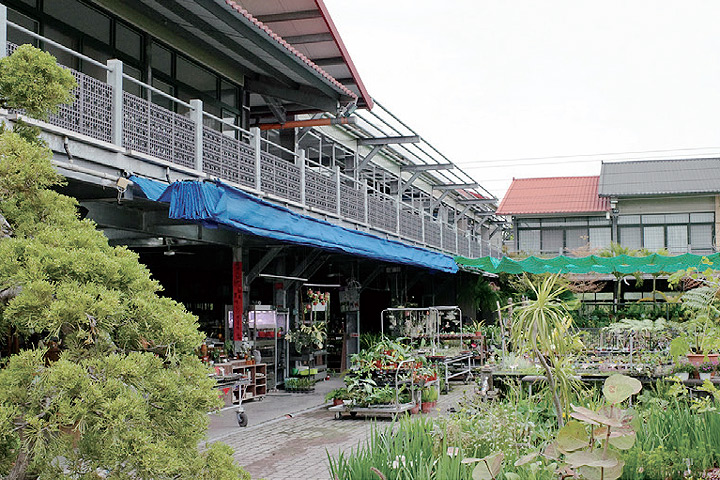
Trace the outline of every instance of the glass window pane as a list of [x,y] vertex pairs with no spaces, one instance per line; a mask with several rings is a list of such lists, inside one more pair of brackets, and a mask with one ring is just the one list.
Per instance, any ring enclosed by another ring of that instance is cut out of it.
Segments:
[[589,241],[588,228],[568,228],[565,233],[565,246],[567,250],[573,250],[588,245]]
[[[45,26],[43,30],[43,35],[48,38],[72,50],[78,51],[77,41],[74,38],[51,27]],[[78,69],[78,61],[77,57],[48,44],[45,49],[57,59],[58,63],[67,67],[75,69]]]
[[541,249],[542,253],[555,254],[561,254],[564,247],[563,242],[563,230],[541,230]]
[[540,230],[522,230],[518,232],[519,238],[519,250],[523,252],[530,253],[536,253],[540,251]]
[[537,228],[541,225],[539,220],[531,219],[522,219],[520,220],[519,221],[519,227],[522,228]]
[[714,214],[710,212],[708,213],[690,213],[690,222],[695,223],[714,223]]
[[611,227],[606,227],[602,228],[589,228],[589,243],[592,248],[604,248],[610,245],[611,241]]
[[689,214],[685,213],[683,214],[669,214],[665,215],[665,221],[667,224],[671,224],[688,223],[689,219]]
[[610,224],[610,220],[605,217],[591,217],[588,219],[589,225],[608,225]]
[[221,102],[225,104],[234,108],[238,108],[238,88],[234,85],[224,80],[221,80],[221,89],[220,93],[221,97]]
[[687,225],[669,225],[667,228],[667,248],[670,253],[686,253],[688,250],[688,232]]
[[169,76],[172,76],[172,54],[170,51],[154,42],[151,44],[151,64],[152,68]]
[[[152,102],[167,109],[172,110],[173,108],[173,102],[165,97],[158,94],[152,93],[151,98]],[[172,86],[162,81],[157,79],[153,79],[152,86],[165,93],[172,95],[174,90]]]
[[665,222],[665,215],[661,214],[656,214],[654,215],[642,215],[642,224],[646,225],[647,224],[664,224]]
[[691,246],[693,251],[700,250],[709,251],[707,250],[712,250],[713,237],[712,239],[713,229],[713,225],[690,225],[690,236]]
[[176,77],[178,81],[183,83],[193,89],[206,94],[213,98],[217,98],[217,77],[210,72],[199,66],[180,56],[176,57]]
[[665,227],[661,226],[655,226],[651,227],[643,227],[643,247],[647,249],[652,251],[659,250],[665,248]]
[[116,49],[139,61],[142,55],[142,38],[140,34],[120,23],[116,23]]
[[44,2],[44,11],[52,17],[106,44],[110,45],[110,18],[96,10],[75,0],[53,0]]
[[[142,90],[139,84],[125,79],[123,82],[123,90],[134,95],[138,96],[142,96]],[[140,70],[130,66],[124,63],[123,68],[123,72],[129,76],[136,79],[141,80],[141,74]]]
[[641,229],[638,227],[624,227],[619,229],[619,242],[622,246],[633,249],[638,249],[642,247],[641,234]]
[[640,224],[640,216],[638,215],[620,215],[618,218],[618,224],[621,225],[629,225],[627,224],[633,225]]
[[[90,63],[86,61],[82,61],[82,72],[87,74],[94,78],[105,82],[107,78],[107,70]],[[82,50],[83,54],[93,59],[102,63],[106,63],[112,56],[108,51],[101,50],[85,45]]]
[[[7,13],[8,20],[25,28],[33,32],[37,33],[39,28],[38,22],[20,13],[8,8]],[[13,28],[7,28],[7,40],[18,45],[29,44],[38,47],[38,41],[30,36]]]

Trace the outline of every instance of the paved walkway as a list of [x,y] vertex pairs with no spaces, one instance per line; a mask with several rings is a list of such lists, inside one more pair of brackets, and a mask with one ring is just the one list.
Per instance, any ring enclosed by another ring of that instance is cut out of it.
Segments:
[[[360,417],[353,419],[346,417],[342,420],[335,420],[333,413],[327,411],[324,405],[324,394],[318,393],[335,387],[332,381],[318,384],[318,392],[313,395],[298,394],[266,397],[265,401],[245,404],[250,418],[250,426],[241,429],[237,427],[231,428],[216,419],[209,433],[210,441],[221,441],[234,448],[236,461],[251,474],[253,479],[278,480],[330,480],[327,455],[336,456],[339,451],[349,452],[368,436],[374,423]],[[465,391],[473,387],[459,385],[448,395],[441,396],[437,408],[431,415],[438,415],[455,406]],[[263,422],[253,422],[253,410],[261,410],[260,404],[264,410],[274,408],[276,412],[296,412],[288,415],[265,415],[275,417]],[[391,422],[378,419],[380,425]],[[293,406],[301,406],[303,411]],[[314,403],[314,407],[307,406]]]

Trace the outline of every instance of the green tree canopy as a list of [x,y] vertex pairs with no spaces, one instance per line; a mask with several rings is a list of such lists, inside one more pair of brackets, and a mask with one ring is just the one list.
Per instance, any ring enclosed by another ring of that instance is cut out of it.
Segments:
[[[23,340],[21,351],[2,361],[0,372],[0,475],[9,479],[54,478],[168,479],[173,478],[250,478],[232,462],[230,448],[216,443],[204,452],[197,447],[207,432],[207,412],[218,406],[219,400],[208,371],[194,353],[205,337],[198,330],[197,319],[175,301],[159,296],[160,287],[134,253],[123,247],[111,247],[92,221],[78,219],[75,200],[51,190],[64,181],[51,167],[52,152],[40,142],[33,142],[3,125],[0,131],[0,332],[5,339],[14,334]],[[40,51],[24,45],[12,56],[0,60],[0,95],[40,117],[68,98],[73,82],[67,82],[67,73]],[[35,77],[37,86],[29,89],[27,82]]]

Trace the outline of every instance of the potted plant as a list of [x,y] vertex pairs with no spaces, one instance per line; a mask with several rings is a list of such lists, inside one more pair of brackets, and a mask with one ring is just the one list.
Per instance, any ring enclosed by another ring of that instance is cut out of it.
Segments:
[[689,362],[682,362],[676,364],[673,368],[671,372],[674,376],[678,377],[681,381],[685,381],[689,379],[690,374],[693,374],[696,370],[696,366]]
[[432,386],[421,389],[421,408],[423,413],[429,413],[433,407],[435,407],[438,397],[438,391],[436,387]]
[[331,391],[327,393],[325,397],[325,401],[328,402],[332,400],[334,406],[343,404],[344,400],[348,400],[351,398],[350,393],[348,389],[343,387],[344,388],[338,388]]
[[720,315],[720,311],[715,305],[715,300],[718,289],[708,285],[685,292],[682,299],[684,308],[693,313],[693,317],[686,322],[678,325],[683,332],[671,342],[670,351],[672,356],[686,355],[689,361],[697,366],[706,361],[718,364],[718,354],[712,352],[720,347],[720,330],[717,324],[717,320]]
[[308,354],[313,350],[321,350],[325,343],[327,336],[325,322],[316,322],[309,325],[301,324],[298,329],[287,333],[286,338],[288,342],[294,343],[296,352],[302,354]]
[[716,365],[711,362],[704,362],[698,366],[698,373],[699,371],[700,380],[709,380],[712,374],[716,369]]

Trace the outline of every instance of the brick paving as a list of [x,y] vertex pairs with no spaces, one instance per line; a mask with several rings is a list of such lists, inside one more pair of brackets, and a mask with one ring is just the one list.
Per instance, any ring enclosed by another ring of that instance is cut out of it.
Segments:
[[[234,449],[236,461],[251,474],[253,479],[278,480],[330,480],[327,455],[336,456],[340,451],[348,452],[368,437],[374,422],[358,417],[353,419],[346,416],[343,420],[335,420],[333,413],[323,408],[293,416],[289,416],[241,429],[220,439]],[[441,396],[436,410],[431,415],[443,414],[450,407],[454,407],[468,387],[464,386],[456,386],[450,394]],[[379,420],[378,425],[390,425],[389,421]]]

